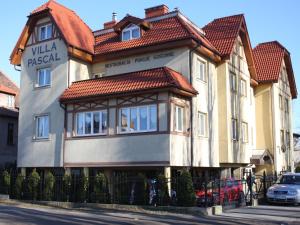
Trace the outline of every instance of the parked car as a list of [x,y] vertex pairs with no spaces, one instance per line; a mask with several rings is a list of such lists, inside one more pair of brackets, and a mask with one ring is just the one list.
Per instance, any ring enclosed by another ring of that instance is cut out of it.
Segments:
[[269,202],[274,203],[292,203],[299,204],[300,202],[300,173],[286,173],[281,176],[274,185],[269,188],[267,192],[267,198]]
[[205,188],[203,187],[195,192],[198,206],[202,206],[205,204],[205,200],[206,200],[208,205],[213,205],[214,203],[227,204],[233,202],[240,202],[244,201],[244,195],[242,182],[240,180],[236,180],[231,178],[227,179],[226,179],[219,181],[213,182],[209,182],[207,186],[207,196],[205,193]]

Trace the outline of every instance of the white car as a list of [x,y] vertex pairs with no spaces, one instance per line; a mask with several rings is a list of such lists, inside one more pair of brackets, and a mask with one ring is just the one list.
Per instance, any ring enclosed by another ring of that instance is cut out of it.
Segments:
[[284,203],[290,203],[299,204],[300,202],[300,173],[287,173],[283,175],[282,175],[275,184],[268,189],[267,194],[267,198],[269,202]]

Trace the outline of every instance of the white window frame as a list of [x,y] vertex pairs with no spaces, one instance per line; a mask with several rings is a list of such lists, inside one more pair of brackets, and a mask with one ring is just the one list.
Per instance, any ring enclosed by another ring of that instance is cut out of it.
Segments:
[[237,90],[237,75],[235,73],[231,72],[230,73],[230,89],[232,92],[236,92]]
[[204,113],[199,111],[198,114],[198,135],[201,137],[207,137],[207,130],[208,124],[207,113]]
[[[75,135],[80,137],[81,136],[92,136],[103,135],[107,135],[108,129],[108,114],[107,110],[100,110],[98,111],[91,111],[77,112],[75,115]],[[91,133],[86,133],[85,117],[89,112],[91,115]],[[83,115],[83,121],[84,123],[83,128],[83,132],[82,134],[78,133],[78,117],[79,115]],[[94,116],[95,114],[99,114],[99,132],[97,133],[94,132]],[[103,113],[106,113],[106,131],[103,131],[102,127],[103,121]]]
[[[35,116],[35,139],[49,139],[50,129],[50,119],[49,115],[37,115],[39,116]],[[39,136],[39,128],[40,122],[45,123],[46,123],[47,120],[48,126],[48,131],[45,130],[45,124],[43,124],[43,133],[42,131],[43,135],[41,136]],[[48,133],[47,135],[45,134]]]
[[248,133],[248,123],[244,122],[242,122],[241,129],[241,134],[242,142],[244,143],[248,143],[248,136],[249,138]]
[[[43,67],[45,68],[41,68],[37,69],[37,80],[36,87],[47,87],[51,86],[51,78],[52,76],[51,67]],[[40,78],[41,80],[40,73],[43,73],[43,82],[44,83],[40,84]],[[49,72],[49,83],[46,83],[47,79],[47,72]]]
[[[175,107],[175,119],[174,130],[177,132],[183,132],[184,130],[184,118],[185,118],[184,114],[185,112],[184,107],[177,105]],[[179,116],[179,112],[181,109],[181,117]],[[181,124],[181,130],[179,125],[179,124]]]
[[[52,23],[50,23],[39,27],[38,34],[39,32],[39,41],[43,41],[51,39],[53,34],[53,27]],[[46,32],[45,38],[42,38],[42,29],[45,28],[45,32]],[[51,25],[51,32],[52,33],[48,34],[48,27],[50,27]]]
[[197,66],[197,79],[201,80],[201,81],[206,83],[207,81],[206,63],[199,59],[197,59],[196,68]]
[[[237,119],[233,118],[232,117],[231,124],[231,128],[232,140],[237,141],[238,139],[238,123]],[[235,124],[232,123],[234,122]]]
[[[122,41],[128,41],[133,39],[137,39],[141,37],[141,32],[140,27],[134,24],[131,24],[129,25],[125,28],[122,30]],[[134,30],[138,30],[139,35],[137,36],[139,37],[133,37],[133,32]],[[124,39],[124,34],[125,32],[129,32],[129,39]]]
[[[118,132],[119,134],[134,133],[138,133],[153,132],[157,131],[158,123],[158,119],[157,121],[158,115],[158,109],[157,104],[152,104],[148,105],[143,105],[131,107],[123,107],[119,109],[119,113]],[[142,130],[140,126],[140,112],[141,108],[146,108],[147,112],[146,121],[147,119],[147,126],[145,130]],[[136,124],[137,129],[136,130],[132,130],[130,126],[131,116],[130,112],[133,108],[134,109],[136,110],[136,114],[137,126]],[[127,126],[125,131],[122,131],[122,110],[127,111]],[[150,115],[151,109],[153,106],[155,109],[155,120],[156,124],[155,128],[150,128],[151,120],[151,113]]]
[[247,95],[247,84],[246,80],[242,79],[240,81],[240,90],[241,96],[246,97]]
[[11,108],[15,107],[14,106],[15,97],[12,95],[7,95],[7,107]]

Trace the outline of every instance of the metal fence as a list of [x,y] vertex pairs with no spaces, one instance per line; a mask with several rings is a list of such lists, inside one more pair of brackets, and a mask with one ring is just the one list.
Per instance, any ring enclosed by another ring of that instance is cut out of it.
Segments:
[[[29,176],[22,176],[15,172],[11,172],[8,185],[3,176],[1,176],[0,183],[0,193],[9,194],[12,199],[50,201],[85,202],[126,204],[141,205],[182,205],[179,198],[182,192],[186,190],[182,187],[187,185],[182,181],[180,177],[174,177],[171,179],[159,179],[161,178],[148,179],[144,176],[139,175],[135,176],[129,176],[125,174],[120,174],[113,176],[110,181],[106,179],[99,183],[99,178],[95,175],[87,177],[78,174],[67,177],[60,175],[54,175],[54,180],[53,187],[49,189],[49,181],[48,184],[44,173],[40,173],[36,186],[32,187],[35,180]],[[271,176],[264,175],[255,177],[251,174],[244,174],[245,179],[206,179],[202,177],[192,177],[192,193],[189,197],[194,198],[195,204],[200,207],[207,207],[215,205],[232,206],[237,207],[252,203],[253,199],[257,198],[261,202],[266,201],[266,194],[267,190],[277,179],[277,175]],[[170,193],[168,187],[172,187]]]

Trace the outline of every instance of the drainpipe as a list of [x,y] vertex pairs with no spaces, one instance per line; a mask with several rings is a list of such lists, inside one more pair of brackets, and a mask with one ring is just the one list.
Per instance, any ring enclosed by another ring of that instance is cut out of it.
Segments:
[[[191,156],[190,154],[191,160],[191,170],[193,166],[193,161],[194,157],[193,152],[193,143],[194,139],[193,134],[193,117],[194,119],[193,113],[194,109],[193,108],[193,99],[191,99],[190,102],[190,130],[191,148]],[[193,72],[193,59],[192,55],[193,53],[200,45],[201,44],[197,43],[197,46],[192,49],[190,49],[189,54],[189,80],[191,85],[193,86],[193,80],[192,76]]]
[[273,97],[274,91],[274,83],[271,87],[270,93],[271,97],[271,105],[272,121],[272,129],[273,143],[274,165],[274,171],[276,174],[277,170],[277,153],[276,136],[276,130],[275,132],[276,127],[275,125],[276,121],[275,117],[275,113],[274,108],[275,110],[274,103],[274,95]]

